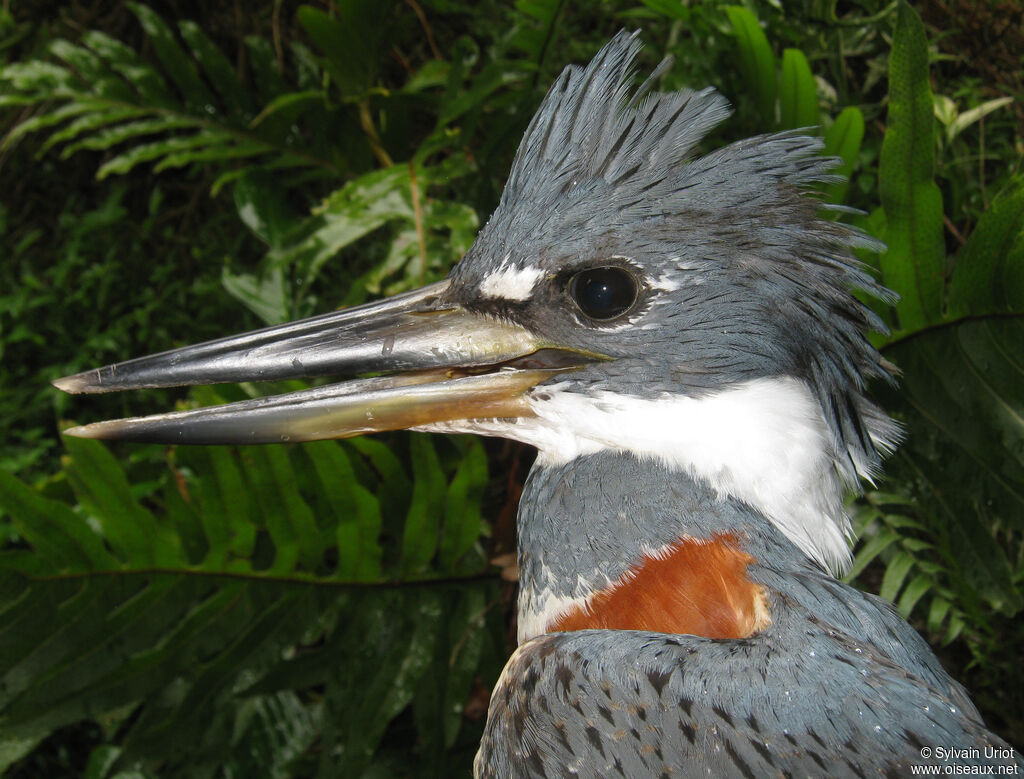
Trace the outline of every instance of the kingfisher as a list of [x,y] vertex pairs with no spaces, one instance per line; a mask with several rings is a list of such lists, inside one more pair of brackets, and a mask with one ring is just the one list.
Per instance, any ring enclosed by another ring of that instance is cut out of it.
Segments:
[[894,369],[867,340],[885,324],[852,290],[892,303],[895,298],[858,263],[854,248],[881,249],[873,239],[828,217],[812,189],[835,169],[816,138],[793,132],[752,137],[699,156],[696,146],[730,111],[713,89],[659,93],[652,88],[662,68],[635,87],[638,34],[622,31],[586,67],[568,66],[553,84],[524,135],[498,207],[447,279],[382,301],[99,368],[55,381],[70,393],[343,375],[350,380],[226,405],[90,424],[66,432],[85,437],[179,444],[292,443],[398,429],[502,436],[537,447],[537,458],[524,487],[518,514],[518,645],[495,687],[475,768],[476,777],[905,776],[918,764],[1019,767],[1017,754],[986,727],[964,688],[947,674],[922,638],[888,603],[835,579],[850,563],[851,524],[844,510],[843,493],[873,478],[901,430],[868,396],[867,381],[891,379]]

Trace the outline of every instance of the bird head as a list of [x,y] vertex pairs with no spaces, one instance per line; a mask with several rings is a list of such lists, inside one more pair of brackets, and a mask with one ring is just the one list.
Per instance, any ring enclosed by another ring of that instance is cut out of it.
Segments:
[[835,162],[820,156],[820,141],[794,132],[751,138],[699,156],[695,148],[709,130],[728,117],[727,102],[712,90],[657,93],[650,90],[659,71],[635,88],[633,64],[640,47],[636,34],[621,32],[585,67],[568,66],[552,86],[524,136],[497,210],[447,280],[389,300],[92,370],[54,382],[67,392],[99,392],[145,387],[335,375],[375,375],[289,394],[209,408],[92,424],[67,431],[76,436],[176,443],[244,443],[313,440],[402,428],[501,435],[537,446],[542,464],[559,464],[610,448],[660,460],[758,508],[812,558],[835,569],[846,561],[848,524],[839,504],[842,483],[869,476],[896,436],[895,427],[865,395],[865,382],[890,370],[865,335],[883,324],[852,290],[892,299],[857,263],[852,249],[875,244],[859,232],[823,216],[810,188],[829,177]]

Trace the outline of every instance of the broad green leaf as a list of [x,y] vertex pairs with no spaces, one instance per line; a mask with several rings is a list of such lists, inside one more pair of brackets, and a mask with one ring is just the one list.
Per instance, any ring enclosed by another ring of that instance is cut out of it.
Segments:
[[531,62],[535,63],[539,70],[544,65],[554,41],[559,13],[564,5],[564,0],[516,0],[515,5],[516,11],[537,23],[520,24],[511,39],[510,44],[524,51]]
[[30,736],[16,736],[4,734],[0,734],[0,771],[4,771],[30,753],[46,736],[48,732],[44,730]]
[[[439,111],[436,125],[438,129],[448,126],[485,102],[491,96],[503,87],[512,85],[522,80],[523,72],[510,68],[508,64],[503,62],[495,62],[487,65],[474,79],[469,89],[450,88],[451,96],[443,100]],[[449,82],[450,86],[457,74],[453,69]]]
[[752,12],[741,6],[727,6],[725,10],[737,39],[738,65],[744,83],[753,95],[758,109],[765,126],[775,126],[775,121],[777,65],[775,56],[757,19]]
[[841,158],[842,163],[835,170],[836,174],[842,176],[845,181],[826,185],[823,190],[823,200],[830,204],[841,204],[845,202],[850,180],[859,154],[864,133],[864,116],[858,107],[845,107],[826,132],[824,137],[825,145],[823,155]]
[[300,109],[310,105],[323,103],[324,97],[322,91],[310,90],[301,92],[290,92],[276,97],[261,110],[249,123],[249,127],[256,128],[268,118],[284,113],[295,113],[296,109]]
[[93,749],[89,756],[89,761],[86,767],[84,779],[116,779],[113,777],[108,777],[108,773],[113,767],[123,751],[119,746],[103,745]]
[[[212,569],[225,565],[230,557],[249,559],[253,552],[255,540],[254,511],[251,495],[243,475],[245,465],[234,450],[223,447],[204,447],[183,453],[204,477],[198,480],[197,492],[202,524],[208,547],[208,554],[202,566]],[[196,393],[205,406],[213,393]]]
[[955,640],[962,632],[965,626],[963,619],[959,614],[954,613],[950,618],[947,632],[943,640],[943,644],[948,644]]
[[935,151],[933,106],[928,77],[928,45],[924,26],[915,11],[905,1],[900,3],[889,67],[890,96],[888,122],[882,147],[879,171],[879,191],[887,222],[885,239],[889,250],[879,258],[885,284],[901,296],[896,308],[899,330],[913,332],[940,319],[945,253],[943,235],[943,209],[941,195],[934,181]]
[[816,85],[807,60],[803,53],[799,49],[786,48],[783,53],[779,87],[780,128],[787,129],[817,127],[820,121]]
[[232,190],[236,208],[243,223],[273,249],[280,247],[289,233],[293,231],[300,218],[290,206],[278,182],[270,175],[264,172],[252,170],[238,180]]
[[443,60],[430,60],[422,65],[409,79],[401,90],[406,93],[412,94],[443,86],[447,83],[452,67],[451,63]]
[[319,568],[323,557],[323,543],[312,510],[299,492],[297,480],[287,451],[284,447],[269,446],[262,449],[272,470],[275,485],[280,497],[291,532],[290,536],[298,539],[301,561],[306,570],[315,571]]
[[957,257],[950,286],[946,315],[955,318],[999,312],[1024,312],[1024,179],[1018,177],[1012,183],[1008,191],[994,201],[990,208],[984,213]]
[[225,776],[264,777],[268,779],[289,779],[295,775],[292,763],[314,744],[320,733],[322,708],[318,705],[306,705],[295,692],[288,690],[276,694],[249,698],[240,704],[235,730],[232,734],[231,751],[224,763]]
[[222,284],[227,292],[254,313],[267,325],[278,324],[289,319],[290,307],[283,271],[275,267],[260,277],[249,274],[236,274],[224,268],[221,279]]
[[314,616],[310,609],[313,604],[310,587],[263,587],[252,603],[257,609],[211,661],[204,663],[195,675],[189,690],[169,715],[144,730],[136,728],[126,741],[126,746],[144,752],[164,750],[166,739],[174,739],[178,744],[203,743],[202,732],[208,726],[218,708],[218,700],[230,694],[230,686],[236,682],[237,669],[257,664],[280,651],[280,646],[295,636],[297,628],[307,624]]
[[311,513],[308,506],[298,498],[300,506],[289,506],[289,501],[294,498],[294,476],[287,473],[281,478],[276,470],[282,466],[280,462],[280,448],[252,446],[241,450],[247,464],[246,477],[262,519],[262,526],[266,528],[273,543],[274,557],[270,570],[277,575],[294,571],[299,562],[303,541],[300,536],[306,521],[294,521],[294,512],[300,512],[311,522]]
[[210,548],[203,525],[204,521],[200,516],[195,505],[195,498],[190,490],[186,477],[176,465],[172,462],[172,478],[165,484],[163,492],[163,505],[168,522],[175,530],[179,538],[185,559],[189,565],[199,565],[204,558],[210,556]]

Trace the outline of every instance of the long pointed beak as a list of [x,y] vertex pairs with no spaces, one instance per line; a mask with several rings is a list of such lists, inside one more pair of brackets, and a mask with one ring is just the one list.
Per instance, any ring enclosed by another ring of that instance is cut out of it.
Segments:
[[384,301],[114,364],[56,380],[54,386],[69,393],[92,393],[144,388],[364,374],[387,374],[281,395],[199,409],[103,422],[67,429],[67,435],[157,443],[229,444],[319,440],[461,420],[531,416],[525,394],[531,387],[603,356],[579,353],[545,342],[522,327],[440,302],[447,280]]

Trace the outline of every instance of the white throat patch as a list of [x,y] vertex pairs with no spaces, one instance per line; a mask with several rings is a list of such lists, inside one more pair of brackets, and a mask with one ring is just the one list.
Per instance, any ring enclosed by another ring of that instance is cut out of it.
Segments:
[[706,481],[721,495],[734,497],[761,511],[799,548],[835,574],[847,568],[850,560],[850,523],[842,505],[843,486],[835,465],[829,432],[818,403],[805,383],[790,377],[753,379],[699,399],[667,394],[652,400],[601,391],[584,395],[546,384],[529,400],[540,424],[530,425],[528,419],[520,420],[522,426],[544,428],[535,444],[540,451],[538,463],[555,466],[604,449],[628,451],[642,458],[654,458]]

